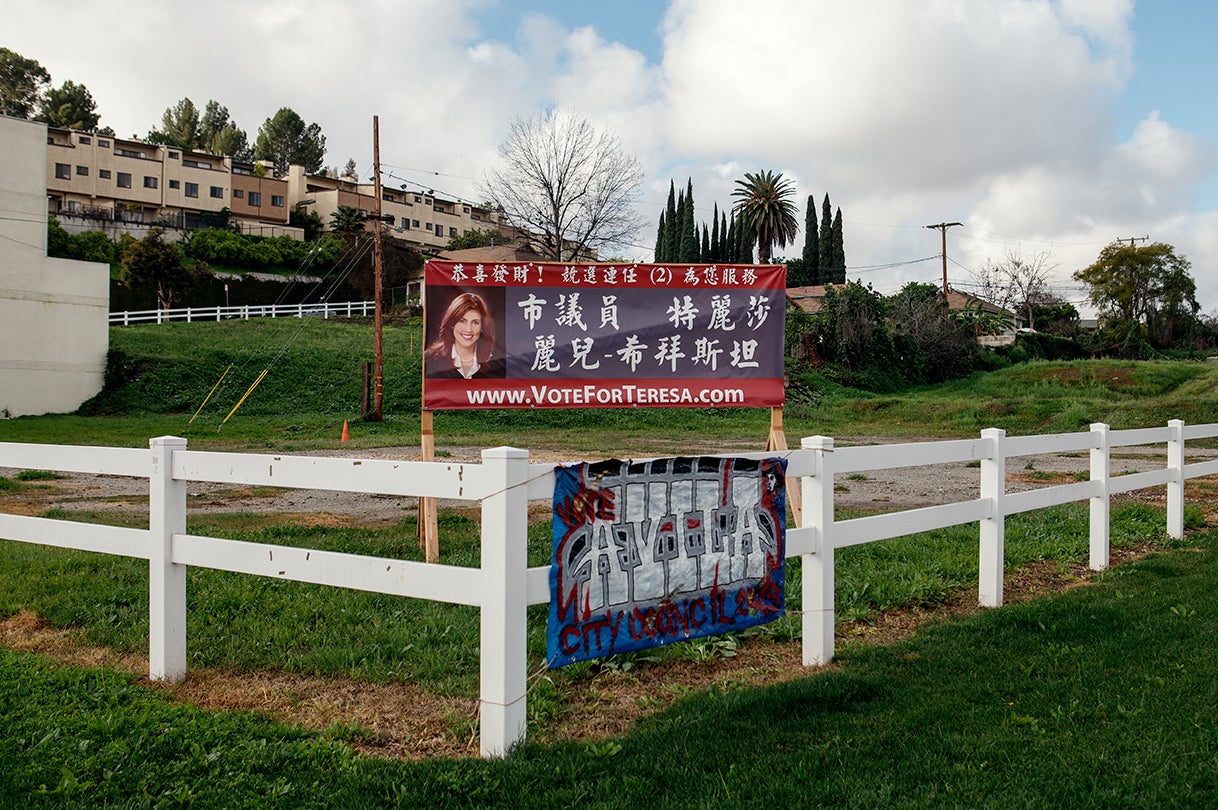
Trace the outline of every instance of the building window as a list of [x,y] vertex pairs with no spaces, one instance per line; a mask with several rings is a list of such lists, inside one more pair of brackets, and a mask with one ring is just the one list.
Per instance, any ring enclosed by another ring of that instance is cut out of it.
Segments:
[[283,196],[276,195],[272,195],[271,200],[271,205],[274,207],[283,207],[285,202]]
[[55,163],[55,177],[58,179],[70,179],[71,175],[71,165],[64,163]]
[[91,145],[91,137],[85,136],[79,136],[79,143],[85,145]]
[[170,150],[169,152],[168,150],[168,157],[172,159],[176,159],[179,158],[179,153],[175,151]]
[[470,207],[468,206],[463,206],[463,213],[469,214],[470,212]]
[[116,185],[121,188],[132,188],[132,174],[124,172],[118,172],[116,180]]
[[411,222],[412,226],[417,229],[420,225],[419,220],[415,219],[412,219]]
[[107,169],[99,169],[99,178],[104,179],[111,179],[111,170]]
[[261,194],[258,192],[250,192],[248,196],[248,202],[250,206],[256,207],[260,207],[261,203]]
[[240,199],[244,198],[245,194],[244,190],[240,189],[233,189],[232,195],[234,199]]
[[414,202],[416,203],[420,203],[422,202],[422,198],[418,195],[414,195]]
[[196,183],[187,182],[185,185],[185,197],[197,198],[199,195],[199,185]]
[[425,229],[429,231],[433,230],[433,224],[429,222],[430,223],[426,223],[425,228]]
[[170,189],[180,189],[180,180],[170,179],[168,183]]
[[144,160],[145,156],[142,152],[123,148],[116,148],[115,151],[116,155]]
[[409,230],[411,226],[411,220],[403,217],[402,224],[403,230]]
[[210,197],[223,199],[223,187],[211,186],[210,189]]
[[89,167],[77,165],[76,168],[76,174],[80,176],[89,176]]
[[99,139],[98,146],[104,148],[108,148],[110,145],[109,140]]
[[154,176],[145,176],[143,179],[143,184],[144,188],[155,189],[158,187],[158,178]]
[[186,167],[190,167],[206,169],[211,169],[212,167],[210,163],[199,161],[192,159],[182,159],[182,165]]

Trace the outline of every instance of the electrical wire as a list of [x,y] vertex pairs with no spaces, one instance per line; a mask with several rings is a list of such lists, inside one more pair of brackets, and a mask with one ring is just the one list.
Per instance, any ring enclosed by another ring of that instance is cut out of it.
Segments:
[[[319,302],[324,306],[331,298],[371,249],[371,240],[361,240],[347,247],[326,274],[322,276],[304,296],[304,301],[312,296],[332,275],[335,279]],[[243,404],[279,361],[302,332],[306,325],[303,320],[281,346],[274,356],[217,428],[217,432],[222,429],[239,407]],[[224,392],[228,387],[223,384],[234,364],[230,364],[187,424],[193,423],[214,394]],[[298,272],[304,273],[320,253],[320,242],[310,253]],[[277,297],[276,305],[280,305],[297,283],[294,278]],[[255,332],[251,343],[261,343],[261,336],[267,327],[263,324]],[[238,378],[251,362],[247,359],[239,365],[233,379]]]

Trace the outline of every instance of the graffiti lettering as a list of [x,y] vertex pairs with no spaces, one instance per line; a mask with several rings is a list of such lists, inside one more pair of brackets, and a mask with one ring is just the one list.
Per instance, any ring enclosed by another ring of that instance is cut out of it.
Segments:
[[777,618],[783,612],[785,556],[785,462],[777,459],[755,460],[706,457],[660,459],[644,462],[608,461],[556,469],[548,658],[552,667],[574,661],[747,627]]

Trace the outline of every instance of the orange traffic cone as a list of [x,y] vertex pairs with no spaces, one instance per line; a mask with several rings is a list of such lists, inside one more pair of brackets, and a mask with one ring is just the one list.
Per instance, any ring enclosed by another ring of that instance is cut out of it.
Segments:
[[347,420],[344,420],[340,442],[348,442],[350,438],[348,424]]

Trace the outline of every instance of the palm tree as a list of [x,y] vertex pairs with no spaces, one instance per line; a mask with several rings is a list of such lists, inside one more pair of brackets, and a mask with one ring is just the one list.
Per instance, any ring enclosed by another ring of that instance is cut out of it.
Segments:
[[330,229],[341,235],[351,246],[366,230],[364,213],[358,208],[353,206],[340,205],[336,211],[331,214]]
[[758,261],[767,265],[771,260],[771,250],[774,243],[783,248],[789,242],[793,242],[798,230],[795,205],[790,199],[795,190],[792,181],[783,179],[781,173],[776,174],[767,170],[755,174],[745,173],[745,179],[736,181],[738,188],[733,191],[733,196],[737,198],[733,211],[743,223],[749,234],[755,238],[758,246]]

